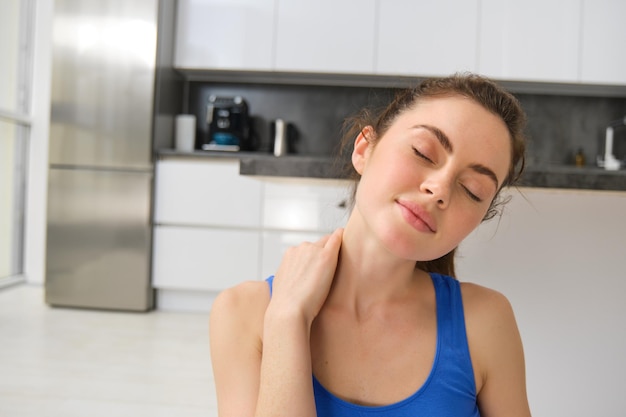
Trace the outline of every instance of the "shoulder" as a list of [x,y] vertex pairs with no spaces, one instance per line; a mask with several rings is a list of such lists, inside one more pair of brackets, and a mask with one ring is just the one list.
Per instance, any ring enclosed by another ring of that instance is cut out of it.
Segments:
[[[513,337],[517,337],[517,326],[512,306],[508,299],[500,292],[476,284],[463,282],[461,287],[467,332],[471,344],[473,338],[477,338],[486,342],[488,341],[495,345],[503,339]],[[484,343],[483,348],[489,348]]]
[[495,290],[476,284],[468,282],[461,282],[460,284],[464,307],[466,315],[466,320],[474,318],[487,320],[500,318],[504,315],[510,319],[513,313],[511,305],[508,299],[501,293]]
[[263,281],[246,281],[219,293],[214,302],[211,309],[211,323],[219,320],[238,321],[243,319],[247,322],[252,317],[259,315],[262,321],[264,312],[269,302],[269,287],[267,282]]
[[269,302],[269,284],[265,281],[246,281],[241,283],[220,292],[216,298],[213,307],[222,308],[237,305],[243,302],[253,301],[257,300],[259,303],[264,298],[266,303]]
[[513,309],[508,299],[500,292],[472,283],[461,283],[461,289],[464,308],[468,342],[477,379],[478,392],[488,379],[494,380],[496,375],[509,372],[519,377],[523,374],[524,361],[522,345]]
[[247,281],[222,291],[217,296],[211,308],[210,317],[210,331],[213,341],[228,339],[238,337],[252,337],[260,342],[264,316],[270,298],[268,282],[263,281]]

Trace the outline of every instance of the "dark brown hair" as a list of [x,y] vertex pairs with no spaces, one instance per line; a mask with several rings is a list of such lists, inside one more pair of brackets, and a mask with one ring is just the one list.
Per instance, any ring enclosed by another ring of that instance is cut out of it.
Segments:
[[[515,185],[521,176],[525,165],[525,142],[524,130],[526,122],[526,116],[518,100],[511,94],[492,81],[479,75],[467,73],[441,78],[433,78],[425,80],[415,87],[399,91],[391,103],[382,111],[375,113],[367,109],[346,120],[341,146],[340,157],[343,161],[350,161],[349,155],[356,137],[367,126],[373,127],[373,134],[367,139],[374,145],[383,136],[399,115],[412,108],[422,99],[459,95],[471,99],[502,119],[506,125],[511,139],[511,163],[508,174],[490,205],[483,220],[488,220],[499,214],[502,207],[510,198],[502,198],[500,192],[503,187]],[[430,272],[435,272],[455,276],[454,257],[456,249],[437,259],[417,262],[415,267]],[[346,176],[355,180],[355,192],[360,178],[350,162],[346,162]]]

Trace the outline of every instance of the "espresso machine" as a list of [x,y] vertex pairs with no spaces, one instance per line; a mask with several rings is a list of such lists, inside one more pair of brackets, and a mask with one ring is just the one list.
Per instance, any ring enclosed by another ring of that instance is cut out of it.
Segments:
[[200,140],[197,147],[202,150],[225,150],[227,151],[254,150],[251,128],[251,121],[248,104],[242,96],[228,97],[219,97],[211,94],[207,103],[206,122],[208,126],[208,134]]

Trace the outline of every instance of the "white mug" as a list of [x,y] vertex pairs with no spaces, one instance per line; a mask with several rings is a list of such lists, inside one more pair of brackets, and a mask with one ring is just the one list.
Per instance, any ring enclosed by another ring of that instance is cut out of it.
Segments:
[[175,149],[182,152],[193,152],[195,143],[196,123],[196,116],[189,114],[176,115],[175,126]]

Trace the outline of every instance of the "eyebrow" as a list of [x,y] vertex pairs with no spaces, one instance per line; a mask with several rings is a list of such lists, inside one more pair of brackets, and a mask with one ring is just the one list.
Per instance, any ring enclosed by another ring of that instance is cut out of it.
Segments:
[[437,138],[440,143],[448,153],[453,153],[453,148],[451,143],[447,135],[437,127],[429,125],[415,125],[414,128],[420,128],[425,129],[429,131]]
[[[414,128],[419,129],[425,129],[432,133],[437,139],[441,145],[448,153],[453,154],[453,147],[451,142],[446,134],[438,128],[434,126],[430,125],[415,125]],[[469,167],[476,172],[485,175],[491,179],[494,183],[497,191],[499,188],[499,182],[496,175],[493,170],[481,164],[473,164]]]

